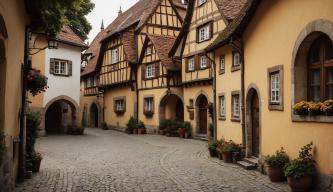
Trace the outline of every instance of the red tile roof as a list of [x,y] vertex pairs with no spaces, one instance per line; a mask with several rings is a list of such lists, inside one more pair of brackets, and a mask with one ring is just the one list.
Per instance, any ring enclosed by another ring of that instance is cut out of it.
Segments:
[[219,9],[221,14],[229,21],[234,19],[238,15],[240,11],[244,6],[247,1],[248,0],[215,0],[216,3]]
[[87,47],[87,46],[84,42],[79,36],[75,34],[69,26],[65,25],[58,35],[57,34],[57,39],[63,42],[78,46],[83,47]]
[[171,57],[168,56],[168,54],[172,47],[175,42],[176,38],[176,37],[171,36],[159,35],[148,35],[148,37],[151,41],[152,42],[157,53],[163,65],[169,70],[179,70],[181,66],[177,66],[177,64],[173,62]]

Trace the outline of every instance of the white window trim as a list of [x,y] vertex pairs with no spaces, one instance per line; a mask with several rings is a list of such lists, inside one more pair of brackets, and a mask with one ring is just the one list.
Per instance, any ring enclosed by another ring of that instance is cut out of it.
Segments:
[[225,97],[226,96],[222,95],[220,96],[219,97],[219,116],[221,117],[225,117],[226,113],[225,112]]
[[223,71],[225,70],[225,56],[224,55],[220,57],[220,70]]
[[236,67],[240,66],[241,65],[241,61],[240,54],[239,52],[235,52],[233,56],[233,66]]
[[195,60],[194,62],[194,57],[190,57],[189,59],[188,57],[188,71],[194,71],[195,67],[195,62],[194,64]]
[[147,78],[154,78],[155,76],[155,72],[156,68],[155,70],[155,64],[148,64],[150,65],[146,65],[146,75],[145,73],[146,77]]
[[145,109],[145,112],[153,112],[154,110],[153,111],[154,107],[154,102],[153,97],[146,97],[148,98],[144,98],[145,102],[145,107],[144,105]]
[[113,48],[111,51],[111,64],[114,64],[119,62],[119,51],[118,46],[117,48]]
[[148,56],[146,55],[151,55],[153,51],[152,52],[152,48],[153,50],[152,45],[148,45],[146,49],[145,55]]
[[[55,60],[54,63],[54,74],[59,75],[68,75],[68,61],[64,60]],[[61,70],[62,66],[62,64],[64,65],[64,69],[63,71]]]
[[270,74],[270,83],[271,81],[270,90],[271,95],[270,100],[270,102],[273,104],[280,104],[281,99],[280,86],[280,76],[279,72],[275,72]]
[[200,56],[200,68],[202,69],[207,67],[207,60],[206,56]]
[[117,112],[124,111],[124,100],[122,99],[118,99],[120,100],[116,100],[116,110]]
[[210,39],[210,24],[206,24],[206,25],[199,27],[198,31],[199,35],[198,33],[199,42],[202,42],[207,40]]
[[236,119],[240,118],[240,95],[238,94],[233,94],[232,97],[232,117],[234,118],[238,118]]

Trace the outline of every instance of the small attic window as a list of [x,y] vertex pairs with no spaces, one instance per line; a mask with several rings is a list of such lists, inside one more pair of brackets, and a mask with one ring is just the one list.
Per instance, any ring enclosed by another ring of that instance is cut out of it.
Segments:
[[198,1],[198,6],[200,6],[204,4],[204,2],[205,4],[207,0],[198,0],[199,2]]

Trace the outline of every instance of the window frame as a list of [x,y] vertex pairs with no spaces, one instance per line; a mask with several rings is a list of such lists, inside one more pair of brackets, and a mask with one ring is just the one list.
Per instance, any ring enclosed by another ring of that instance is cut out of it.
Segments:
[[145,69],[145,78],[148,79],[152,79],[156,77],[156,63],[149,63],[151,64],[146,64]]
[[[208,58],[204,55],[199,55],[199,63],[200,61],[199,65],[200,69],[204,69],[208,68],[208,61],[207,63]],[[202,61],[203,58],[205,62],[203,63],[206,65],[202,66],[202,63],[203,59]]]
[[[154,100],[154,96],[152,95],[146,95],[145,97],[144,95],[143,102],[144,100],[143,105],[143,112],[146,117],[150,117],[153,116],[154,112],[155,105],[154,102],[155,104]],[[151,102],[149,106],[152,108],[150,109],[147,108],[147,103],[150,102]]]
[[[146,48],[145,52],[145,56],[148,56],[153,54],[153,46],[152,45],[148,45]],[[150,50],[150,52],[147,51]]]
[[[224,74],[225,72],[225,55],[224,54],[220,56],[219,63],[219,74]],[[222,59],[223,61],[223,69],[222,66]]]
[[[187,60],[187,70],[190,72],[195,71],[195,60],[194,56],[190,56],[192,57],[188,57]],[[190,61],[193,61],[192,65],[193,63],[193,68],[190,68]]]
[[[233,51],[232,54],[232,66],[231,71],[233,72],[239,70],[240,70],[242,64],[242,60],[241,53],[237,51]],[[237,65],[235,65],[235,57],[238,53],[239,57],[239,64]]]
[[[283,111],[284,109],[284,99],[283,95],[284,85],[284,74],[283,65],[276,65],[278,66],[271,67],[267,69],[267,74],[268,92],[268,109],[270,110]],[[272,95],[271,79],[272,75],[278,75],[279,79],[279,102],[273,102],[271,101]]]
[[[119,46],[111,48],[111,64],[115,64],[119,63]],[[118,52],[116,53],[118,54],[114,54],[114,51]],[[116,58],[114,58],[114,55],[116,55]]]
[[[241,116],[241,100],[240,91],[232,91],[231,96],[231,121],[236,122],[240,122]],[[235,112],[235,100],[233,99],[238,98],[238,115],[237,115],[233,112]]]
[[[225,120],[226,118],[226,98],[224,93],[222,93],[218,95],[218,102],[219,106],[218,111],[218,116],[219,120]],[[222,103],[223,105],[224,111],[223,109],[224,114],[223,112],[222,114]],[[221,100],[223,97],[223,103]]]
[[202,6],[203,5],[208,1],[206,0],[198,0],[198,7]]
[[[72,76],[72,61],[63,59],[54,58],[50,58],[50,63],[49,74],[51,74],[55,76],[60,76],[67,77]],[[64,72],[61,72],[61,64],[64,63],[64,69],[63,67]]]
[[[114,112],[119,115],[120,115],[126,112],[126,97],[124,96],[120,96],[122,97],[115,97],[114,100]],[[122,107],[120,108],[118,108],[119,104],[118,106],[119,102],[123,104],[119,105]]]
[[[212,38],[213,28],[213,21],[210,21],[197,27],[196,31],[197,35],[196,33],[197,38],[196,39],[197,43],[201,43],[207,41],[208,41]],[[201,30],[203,29],[209,29],[206,31],[206,35],[203,36],[206,38],[201,39]]]

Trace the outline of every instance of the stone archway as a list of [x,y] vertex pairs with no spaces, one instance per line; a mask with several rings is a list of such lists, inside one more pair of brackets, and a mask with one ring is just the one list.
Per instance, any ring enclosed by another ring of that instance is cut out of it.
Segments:
[[209,101],[207,96],[203,94],[199,94],[195,101],[196,121],[196,134],[199,135],[206,135],[207,137],[208,129],[208,123],[209,119],[208,114],[208,109]]
[[[49,132],[52,133],[67,133],[69,127],[76,127],[78,126],[79,108],[78,104],[72,98],[62,95],[64,96],[59,96],[49,101],[44,108],[42,112],[41,129],[42,129],[40,134],[43,135],[48,131],[47,129],[51,126],[50,123],[54,122],[54,119],[60,121],[60,124],[56,124],[61,127],[53,127],[53,129]],[[52,114],[57,116],[52,118]]]
[[160,120],[171,119],[175,120],[184,121],[184,108],[183,99],[178,95],[174,93],[170,93],[168,94],[167,94],[161,99],[159,107],[159,118]]
[[251,84],[248,89],[247,91],[246,100],[246,144],[245,142],[246,148],[246,155],[247,157],[254,156],[259,157],[261,152],[261,104],[260,95],[257,86],[253,84]]

